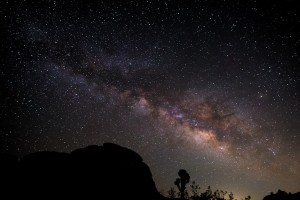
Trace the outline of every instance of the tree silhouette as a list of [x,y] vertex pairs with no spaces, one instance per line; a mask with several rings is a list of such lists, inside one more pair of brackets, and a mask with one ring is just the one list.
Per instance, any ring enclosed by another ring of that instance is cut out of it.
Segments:
[[181,199],[185,199],[185,194],[186,184],[189,183],[190,179],[190,177],[186,170],[182,169],[180,169],[178,173],[178,174],[180,178],[177,178],[174,183],[178,188],[180,192]]

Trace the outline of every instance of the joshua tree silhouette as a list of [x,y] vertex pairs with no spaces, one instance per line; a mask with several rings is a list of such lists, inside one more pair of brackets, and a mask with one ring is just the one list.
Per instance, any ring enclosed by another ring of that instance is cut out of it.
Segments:
[[190,179],[190,177],[186,170],[182,169],[180,169],[178,173],[178,174],[180,178],[177,178],[174,183],[178,188],[180,192],[181,198],[182,199],[184,199],[185,194],[186,184],[189,183]]

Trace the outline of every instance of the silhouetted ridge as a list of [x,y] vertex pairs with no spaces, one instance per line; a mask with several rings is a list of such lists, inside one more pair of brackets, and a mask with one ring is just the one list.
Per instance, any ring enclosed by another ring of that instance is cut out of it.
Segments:
[[129,149],[110,143],[106,143],[101,146],[92,145],[82,149],[78,149],[70,153],[46,152],[48,151],[33,153],[25,156],[19,160],[15,157],[7,155],[1,157],[1,163],[5,163],[1,174],[5,177],[2,183],[10,182],[6,184],[3,191],[12,198],[35,198],[43,199],[51,197],[54,198],[73,198],[90,199],[90,198],[103,199],[163,199],[156,189],[149,167],[143,161],[140,155]]
[[300,192],[292,194],[281,190],[278,190],[276,194],[272,193],[271,194],[264,197],[263,200],[300,200]]

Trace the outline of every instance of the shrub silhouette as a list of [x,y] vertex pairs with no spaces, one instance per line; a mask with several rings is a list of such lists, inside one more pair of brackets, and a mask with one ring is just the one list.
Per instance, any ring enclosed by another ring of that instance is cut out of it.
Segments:
[[228,193],[226,191],[220,190],[216,190],[213,194],[215,200],[225,200],[225,195]]
[[172,186],[168,192],[168,197],[172,199],[176,198],[176,192],[174,188]]
[[[191,195],[188,194],[187,189],[184,191],[184,197],[185,199],[196,200],[234,200],[234,196],[232,192],[231,191],[228,195],[227,191],[220,190],[218,189],[213,192],[213,191],[209,185],[205,191],[201,193],[199,192],[200,188],[200,186],[195,183],[197,182],[193,181],[192,182],[191,186],[190,184],[190,189]],[[176,196],[175,193],[174,188],[170,187],[172,188],[168,191],[168,197],[172,199]],[[177,178],[175,182],[175,185],[180,184],[180,178]],[[251,196],[247,196],[244,200],[251,200]],[[182,199],[183,198],[180,192],[179,193],[180,199]],[[226,199],[226,196],[228,196],[228,199]]]
[[199,194],[200,186],[195,184],[197,183],[194,181],[193,181],[191,185],[190,184],[192,196],[190,198],[193,200],[198,200],[200,196]]
[[204,200],[209,200],[213,198],[213,193],[210,186],[208,186],[207,190],[199,196],[202,197],[199,199]]

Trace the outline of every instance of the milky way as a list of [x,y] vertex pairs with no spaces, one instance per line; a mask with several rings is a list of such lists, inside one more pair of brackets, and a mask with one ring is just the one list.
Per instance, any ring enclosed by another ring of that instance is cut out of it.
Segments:
[[173,184],[179,169],[185,168],[204,191],[209,184],[214,189],[232,191],[238,199],[250,195],[256,199],[281,189],[291,192],[300,191],[299,91],[299,32],[296,27],[300,25],[296,1],[261,3],[253,1],[207,1],[100,1],[96,2],[50,1],[35,3],[27,0],[19,2],[0,2],[2,30],[0,89],[1,109],[1,151],[22,155],[41,150],[69,151],[89,145],[113,142],[132,149],[140,154],[151,169],[158,190],[166,192]]

